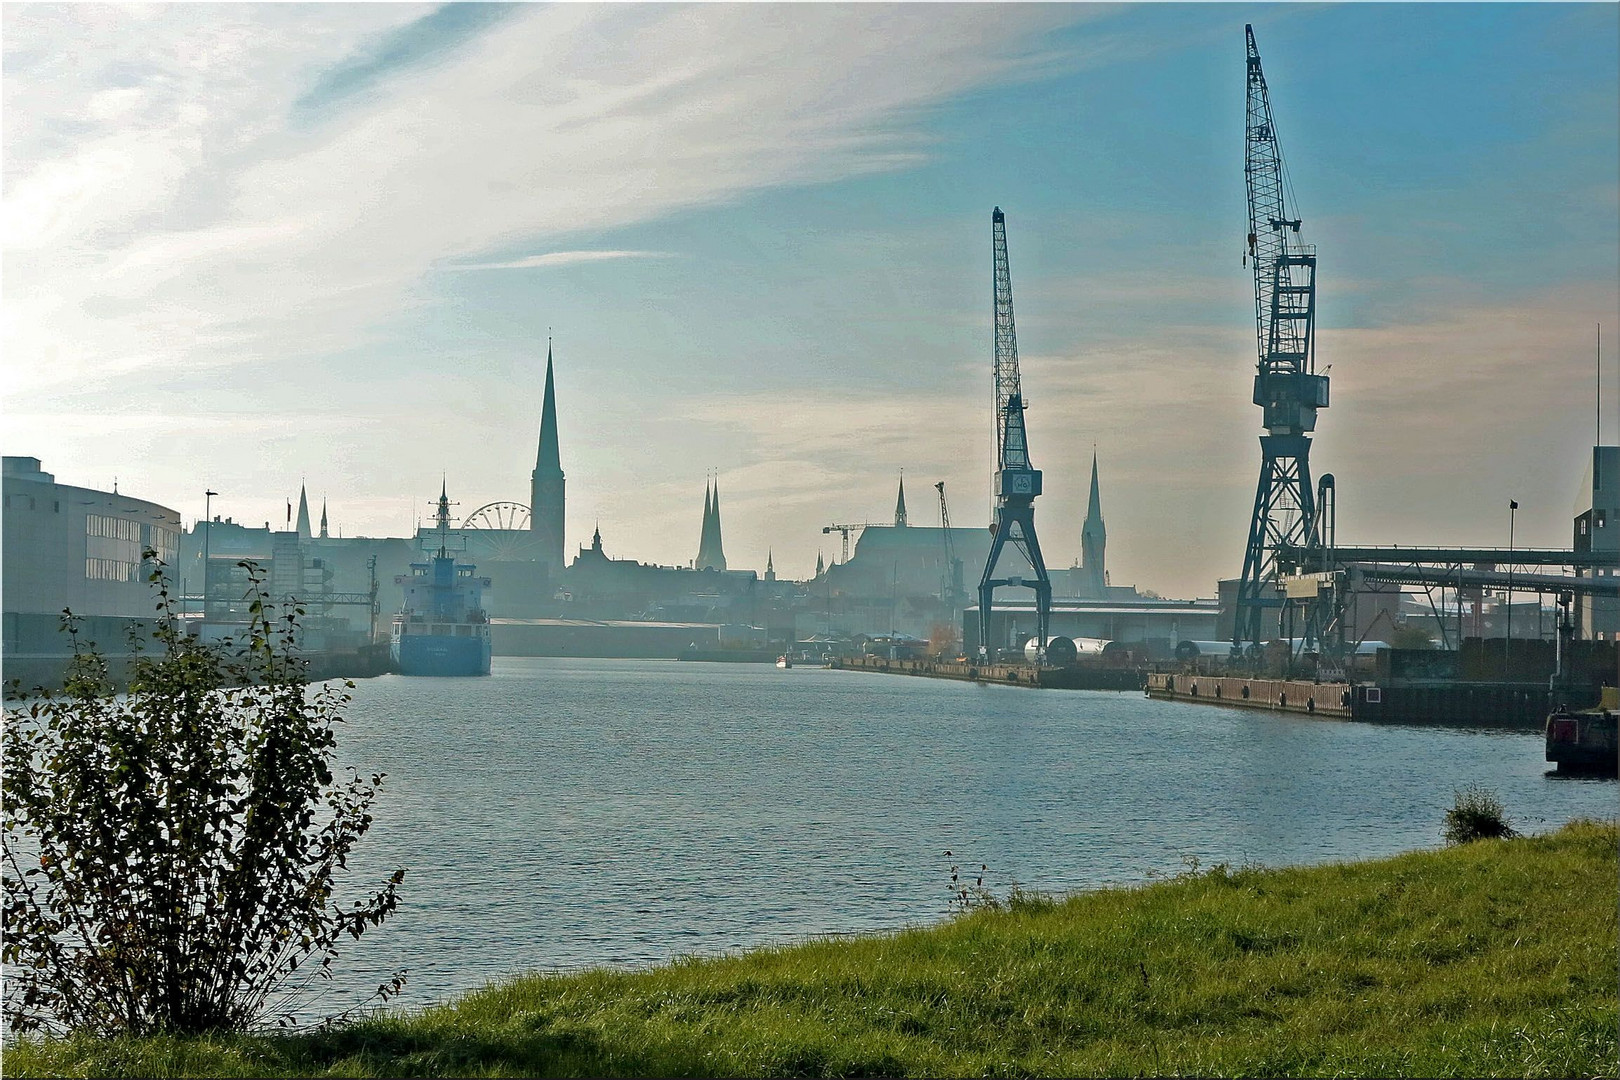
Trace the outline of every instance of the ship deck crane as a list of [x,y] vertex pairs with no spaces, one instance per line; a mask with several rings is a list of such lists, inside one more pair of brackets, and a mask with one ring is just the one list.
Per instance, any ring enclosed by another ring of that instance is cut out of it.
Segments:
[[1235,656],[1260,643],[1268,630],[1265,612],[1282,608],[1287,602],[1279,593],[1279,549],[1315,546],[1318,527],[1309,462],[1310,434],[1315,428],[1318,410],[1328,407],[1328,377],[1316,371],[1314,341],[1316,254],[1314,246],[1300,242],[1301,219],[1289,212],[1290,191],[1252,25],[1245,27],[1247,81],[1245,170],[1248,205],[1247,261],[1252,263],[1258,356],[1252,401],[1263,409],[1262,461],[1237,597],[1232,651]]
[[[1050,624],[1051,586],[1034,528],[1033,501],[1041,492],[1043,474],[1030,464],[1024,413],[1026,407],[1021,390],[1004,213],[997,206],[992,213],[993,278],[993,367],[996,413],[997,462],[992,542],[979,587],[979,649],[981,657],[988,657],[994,589],[1000,585],[1029,586],[1036,594],[1038,649],[1043,657]],[[1009,540],[1024,554],[1036,578],[1028,582],[1021,576],[996,577],[997,564]]]

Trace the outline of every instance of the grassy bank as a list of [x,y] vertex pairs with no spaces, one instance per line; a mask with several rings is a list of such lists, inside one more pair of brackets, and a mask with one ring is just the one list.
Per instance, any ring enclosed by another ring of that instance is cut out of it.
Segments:
[[1142,888],[1085,894],[1059,903],[1027,901],[894,935],[763,950],[638,972],[519,978],[417,1016],[381,1019],[314,1036],[138,1041],[10,1041],[3,1062],[7,1075],[944,1075],[949,1076],[1186,1074],[1614,1076],[1617,1070],[1617,845],[1620,835],[1612,823],[1572,825],[1550,836],[1480,843],[1372,862],[1305,869],[1214,871]]

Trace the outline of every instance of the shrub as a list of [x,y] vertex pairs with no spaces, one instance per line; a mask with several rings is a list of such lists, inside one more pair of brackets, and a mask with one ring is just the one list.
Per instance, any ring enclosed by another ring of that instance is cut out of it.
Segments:
[[[70,612],[63,619],[75,652],[62,690],[23,697],[15,681],[9,688],[3,755],[5,1017],[14,1030],[84,1030],[100,1034],[196,1033],[250,1028],[280,1015],[316,975],[328,979],[343,935],[356,939],[394,911],[404,870],[397,870],[373,892],[344,908],[333,896],[352,850],[373,822],[369,809],[383,777],[334,776],[335,734],[352,682],[305,690],[303,664],[292,649],[300,608],[272,618],[262,588],[262,572],[248,562],[252,620],[245,641],[226,647],[202,646],[177,627],[161,562],[153,565],[158,618],[154,649],[135,656],[127,694],[117,694],[95,645],[80,646]],[[403,972],[377,991],[385,998],[403,983]]]
[[1508,839],[1518,835],[1506,816],[1504,807],[1492,791],[1475,784],[1454,793],[1454,806],[1445,812],[1443,834],[1448,846],[1484,839]]

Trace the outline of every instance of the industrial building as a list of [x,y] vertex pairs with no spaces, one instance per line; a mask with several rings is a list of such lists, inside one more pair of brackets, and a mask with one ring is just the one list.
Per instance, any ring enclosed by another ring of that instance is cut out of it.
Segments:
[[3,601],[5,675],[31,684],[56,678],[71,647],[59,628],[64,609],[80,617],[80,641],[93,641],[107,654],[125,653],[129,633],[151,621],[156,601],[148,578],[153,565],[142,553],[151,549],[166,563],[176,560],[181,515],[166,506],[120,493],[58,483],[36,457],[6,456],[3,460],[3,557],[0,561],[0,591]]

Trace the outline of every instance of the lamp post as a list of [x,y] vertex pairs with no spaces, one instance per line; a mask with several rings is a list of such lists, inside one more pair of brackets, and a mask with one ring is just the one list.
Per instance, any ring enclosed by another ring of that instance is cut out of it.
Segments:
[[207,602],[209,555],[209,543],[211,536],[211,498],[219,493],[209,489],[205,489],[205,509],[204,560],[202,570],[202,592],[203,600],[202,611],[205,621],[207,617]]
[[1519,505],[1516,500],[1510,500],[1510,525],[1506,632],[1504,648],[1504,675],[1511,675],[1510,661],[1509,663],[1512,635],[1513,571],[1514,537],[1514,527],[1517,509]]

